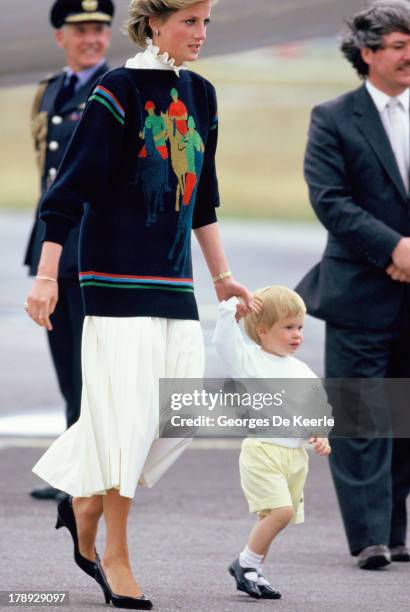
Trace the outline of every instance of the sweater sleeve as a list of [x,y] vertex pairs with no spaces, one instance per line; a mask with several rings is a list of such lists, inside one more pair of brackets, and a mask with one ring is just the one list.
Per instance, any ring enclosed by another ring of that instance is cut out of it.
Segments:
[[219,303],[217,321],[213,339],[217,352],[220,357],[230,376],[239,378],[243,376],[245,356],[248,351],[248,347],[244,340],[238,323],[235,318],[237,304],[239,303],[237,297],[233,297],[228,300]]
[[127,119],[126,113],[127,107],[128,81],[115,70],[102,77],[90,95],[82,117],[73,135],[54,182],[41,200],[40,217],[46,224],[45,236],[44,240],[64,244],[72,228],[80,223],[85,202],[92,204],[102,198],[110,184],[116,180],[122,156],[124,137],[124,129]]
[[192,225],[193,230],[217,221],[215,208],[220,206],[219,193],[215,159],[217,146],[218,134],[218,118],[216,92],[213,86],[207,82],[207,87],[209,106],[209,130],[206,142],[204,156],[204,161],[199,182]]

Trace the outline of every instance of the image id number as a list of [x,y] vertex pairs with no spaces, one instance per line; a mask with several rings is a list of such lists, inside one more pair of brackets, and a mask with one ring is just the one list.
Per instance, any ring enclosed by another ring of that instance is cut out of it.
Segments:
[[22,592],[14,591],[3,591],[0,595],[0,604],[11,606],[16,605],[20,606],[29,605],[38,605],[42,606],[53,605],[53,606],[60,605],[68,605],[68,592],[42,591],[20,591]]

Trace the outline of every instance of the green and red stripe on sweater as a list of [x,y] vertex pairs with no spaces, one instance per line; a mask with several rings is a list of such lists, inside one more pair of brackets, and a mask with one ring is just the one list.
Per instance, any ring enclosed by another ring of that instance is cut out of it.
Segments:
[[139,276],[124,274],[110,274],[93,271],[86,271],[79,274],[80,283],[81,287],[90,286],[108,287],[118,289],[124,288],[127,289],[156,289],[168,291],[187,292],[193,293],[193,278],[179,278],[146,276]]
[[118,100],[113,93],[106,88],[99,84],[94,90],[89,100],[94,100],[106,107],[122,126],[125,122],[125,113],[124,109]]

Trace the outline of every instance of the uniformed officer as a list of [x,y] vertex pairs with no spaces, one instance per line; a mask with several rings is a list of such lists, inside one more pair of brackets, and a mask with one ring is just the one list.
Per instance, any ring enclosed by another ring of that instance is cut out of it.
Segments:
[[[55,30],[56,44],[64,50],[67,64],[63,71],[41,81],[33,103],[32,118],[32,129],[41,179],[41,194],[49,188],[55,177],[70,139],[79,121],[89,93],[96,80],[109,69],[104,58],[111,39],[111,22],[114,12],[112,0],[56,0],[51,8],[50,21]],[[48,340],[61,392],[65,400],[67,428],[79,418],[81,397],[81,339],[83,319],[83,310],[78,279],[78,249],[79,227],[73,229],[64,247],[59,270],[59,300],[52,318],[53,330],[48,333]],[[44,232],[44,223],[38,219],[38,207],[24,262],[28,266],[30,275],[36,275]],[[62,493],[51,487],[33,489],[31,495],[38,499],[58,499]]]

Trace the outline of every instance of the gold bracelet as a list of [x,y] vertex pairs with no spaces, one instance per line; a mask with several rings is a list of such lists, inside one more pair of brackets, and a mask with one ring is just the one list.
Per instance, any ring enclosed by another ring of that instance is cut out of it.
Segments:
[[219,274],[214,277],[212,277],[213,282],[215,283],[228,277],[232,277],[232,273],[229,269],[228,271],[219,273]]
[[45,276],[37,276],[36,275],[35,280],[46,280],[54,282],[57,282],[57,279],[51,277]]

